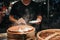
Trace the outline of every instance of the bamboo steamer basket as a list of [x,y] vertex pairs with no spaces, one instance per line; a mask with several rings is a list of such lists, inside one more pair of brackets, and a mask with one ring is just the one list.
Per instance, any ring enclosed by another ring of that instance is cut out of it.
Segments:
[[60,29],[45,29],[47,30],[43,30],[37,33],[37,40],[60,40]]

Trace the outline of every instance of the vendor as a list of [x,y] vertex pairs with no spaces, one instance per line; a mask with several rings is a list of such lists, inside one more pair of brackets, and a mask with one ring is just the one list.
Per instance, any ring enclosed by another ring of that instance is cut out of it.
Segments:
[[[36,28],[37,31],[41,30],[40,27],[41,22],[42,18],[42,16],[39,8],[38,3],[34,2],[31,0],[21,0],[17,2],[12,6],[12,7],[9,18],[12,23],[18,23],[16,24],[20,23],[29,24],[29,21],[35,20],[39,22],[35,22],[34,25],[35,23],[34,27]],[[37,26],[35,27],[35,26],[36,24]],[[20,20],[20,21],[19,22],[19,20]],[[38,26],[38,25],[39,25],[40,26]]]

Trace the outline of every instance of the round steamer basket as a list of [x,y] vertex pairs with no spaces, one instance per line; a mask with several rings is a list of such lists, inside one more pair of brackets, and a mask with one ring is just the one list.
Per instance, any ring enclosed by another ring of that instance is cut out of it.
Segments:
[[46,29],[48,30],[43,30],[37,33],[37,40],[60,40],[60,29]]
[[[31,26],[27,25],[20,25],[16,26],[13,26],[9,28],[8,28],[7,32],[7,36],[8,40],[19,40],[17,39],[21,40],[25,40],[29,38],[31,38],[33,40],[35,39],[35,28]],[[26,27],[27,26],[31,28],[32,28],[32,30],[26,31],[23,33],[17,30],[22,27]]]

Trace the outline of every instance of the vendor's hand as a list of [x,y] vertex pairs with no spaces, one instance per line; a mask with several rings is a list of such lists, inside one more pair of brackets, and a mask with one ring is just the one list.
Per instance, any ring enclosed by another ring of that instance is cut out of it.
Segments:
[[41,23],[41,19],[37,18],[39,19],[35,20],[39,22],[36,22],[36,24],[40,24]]
[[40,24],[42,20],[42,16],[37,16],[36,22],[37,21],[39,21],[35,24]]
[[19,24],[18,20],[13,23],[15,24]]
[[23,18],[19,18],[21,19],[18,19],[16,23],[19,24],[26,24],[25,20]]

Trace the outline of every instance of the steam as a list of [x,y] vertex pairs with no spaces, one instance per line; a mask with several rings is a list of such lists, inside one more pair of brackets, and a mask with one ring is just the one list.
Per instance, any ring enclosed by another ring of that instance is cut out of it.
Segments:
[[28,31],[33,29],[30,27],[22,27],[24,28],[19,28],[19,30],[18,31],[23,33]]

